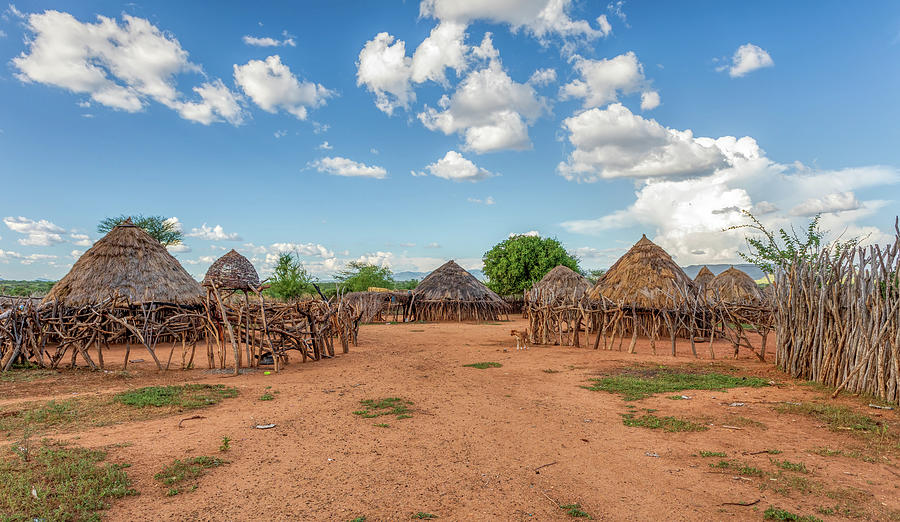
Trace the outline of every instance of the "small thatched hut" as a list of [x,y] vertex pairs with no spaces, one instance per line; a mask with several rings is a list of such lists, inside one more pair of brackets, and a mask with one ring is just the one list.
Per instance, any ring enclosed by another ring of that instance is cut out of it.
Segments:
[[582,275],[563,265],[559,265],[550,271],[539,281],[533,285],[531,290],[527,294],[527,302],[533,304],[553,305],[558,304],[574,304],[580,302],[591,287],[591,283]]
[[54,301],[64,307],[75,308],[98,303],[105,299],[116,297],[124,299],[131,305],[162,303],[184,306],[201,306],[203,290],[200,285],[160,243],[128,219],[114,228],[80,257],[66,276],[56,283],[44,299],[45,303]]
[[758,304],[763,301],[763,294],[753,279],[746,273],[732,266],[717,276],[706,285],[706,294],[709,299],[734,304]]
[[417,320],[435,321],[444,320],[498,320],[503,312],[508,309],[504,300],[452,260],[451,260],[426,276],[414,290],[414,302]]
[[697,275],[694,279],[694,282],[697,288],[700,289],[705,288],[709,282],[715,278],[715,274],[710,270],[709,270],[707,266],[703,266]]
[[211,286],[215,284],[218,288],[231,290],[254,291],[259,288],[260,284],[258,273],[250,261],[233,249],[218,259],[210,266],[202,282],[202,286]]
[[595,286],[589,291],[588,296],[593,299],[605,298],[613,302],[641,310],[663,310],[670,309],[682,302],[683,291],[693,291],[695,284],[663,249],[652,242],[645,235],[600,278]]

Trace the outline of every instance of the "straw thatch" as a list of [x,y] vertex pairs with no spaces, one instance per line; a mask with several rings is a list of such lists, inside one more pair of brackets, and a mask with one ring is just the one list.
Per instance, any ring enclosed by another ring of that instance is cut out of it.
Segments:
[[95,304],[107,298],[116,297],[128,300],[132,304],[157,303],[170,303],[180,305],[201,305],[201,285],[189,275],[175,258],[157,241],[140,228],[132,224],[130,219],[114,228],[81,256],[67,275],[54,285],[43,302],[57,301],[62,306],[77,307]]
[[707,297],[713,300],[718,300],[729,303],[742,304],[759,304],[763,299],[763,295],[755,281],[746,273],[732,266],[727,270],[721,273],[706,285],[706,289]]
[[507,305],[503,299],[455,262],[451,260],[426,276],[414,290],[414,299],[416,307],[416,317],[420,320],[497,320],[501,312],[507,310]]
[[645,235],[606,272],[588,293],[589,298],[597,300],[604,298],[629,307],[648,310],[659,309],[669,309],[681,301],[685,290],[691,292],[695,287],[694,283],[663,249],[652,242]]
[[697,275],[694,279],[695,286],[700,289],[704,288],[707,284],[715,278],[715,274],[709,270],[707,266],[703,266]]
[[260,285],[259,276],[251,262],[237,251],[233,249],[213,263],[208,270],[202,282],[203,286],[210,286],[214,284],[222,289],[248,291],[257,289]]
[[541,280],[534,284],[528,294],[528,302],[536,304],[573,304],[581,301],[591,287],[591,283],[582,275],[563,265],[559,265],[547,273]]

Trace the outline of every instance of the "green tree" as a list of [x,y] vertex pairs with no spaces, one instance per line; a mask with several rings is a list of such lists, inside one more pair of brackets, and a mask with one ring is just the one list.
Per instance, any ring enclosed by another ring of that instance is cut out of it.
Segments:
[[596,283],[603,275],[607,271],[604,269],[591,269],[582,274],[592,283]]
[[419,285],[419,280],[415,279],[404,281],[399,281],[395,283],[395,290],[413,290]]
[[489,280],[487,286],[499,294],[503,295],[518,294],[530,288],[532,284],[538,281],[551,270],[559,265],[564,265],[575,271],[580,272],[577,258],[567,252],[560,242],[554,238],[542,238],[534,236],[517,235],[509,238],[496,245],[483,255],[484,271]]
[[183,233],[175,222],[159,215],[151,216],[136,215],[136,216],[121,215],[117,217],[109,217],[101,221],[97,228],[98,232],[102,234],[106,234],[115,227],[131,217],[132,223],[142,229],[164,246],[168,246],[182,244],[184,237]]
[[744,210],[743,214],[750,223],[730,227],[724,230],[734,230],[745,229],[754,231],[754,235],[745,237],[749,252],[738,252],[739,256],[747,262],[755,265],[768,274],[772,274],[779,268],[787,268],[796,260],[815,263],[824,250],[830,250],[835,254],[839,254],[858,245],[863,238],[853,238],[843,241],[839,239],[829,243],[824,241],[828,231],[822,231],[819,225],[821,214],[817,214],[803,231],[803,236],[799,235],[793,227],[788,230],[781,228],[777,232],[768,230],[751,212]]
[[353,261],[348,264],[347,268],[337,273],[335,277],[344,291],[352,292],[365,291],[370,287],[389,288],[394,288],[395,284],[392,271],[388,268],[357,261]]
[[272,276],[270,279],[270,287],[268,290],[270,294],[285,300],[294,299],[304,295],[314,292],[311,277],[296,254],[286,253],[280,254]]

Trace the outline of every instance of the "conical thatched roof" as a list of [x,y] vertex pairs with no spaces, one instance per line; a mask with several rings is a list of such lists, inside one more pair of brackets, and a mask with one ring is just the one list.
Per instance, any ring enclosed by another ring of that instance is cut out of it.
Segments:
[[707,266],[703,266],[697,275],[694,279],[694,283],[699,287],[705,287],[711,280],[715,278],[715,274],[709,270]]
[[259,276],[251,262],[237,251],[233,249],[213,263],[209,268],[202,282],[203,286],[210,286],[214,283],[220,288],[232,290],[254,290],[260,286]]
[[706,292],[708,297],[712,299],[716,299],[731,303],[751,304],[760,302],[763,296],[758,286],[752,278],[744,272],[733,267],[721,273],[706,285]]
[[114,296],[127,299],[133,304],[160,302],[188,305],[199,305],[201,301],[202,287],[160,243],[128,220],[114,228],[81,256],[67,275],[54,285],[44,301],[58,301],[62,306],[76,307],[93,304]]
[[645,235],[606,272],[589,292],[589,297],[593,299],[605,298],[631,306],[644,309],[666,309],[679,302],[683,291],[693,291],[695,284],[663,249],[652,242]]
[[580,301],[591,288],[591,283],[582,275],[563,265],[559,265],[547,273],[541,280],[534,284],[532,288],[528,293],[528,301],[535,303],[566,303],[570,304]]
[[505,307],[505,302],[494,292],[488,288],[471,274],[452,260],[450,260],[426,276],[417,286],[414,291],[416,302],[439,301],[478,302],[495,303]]

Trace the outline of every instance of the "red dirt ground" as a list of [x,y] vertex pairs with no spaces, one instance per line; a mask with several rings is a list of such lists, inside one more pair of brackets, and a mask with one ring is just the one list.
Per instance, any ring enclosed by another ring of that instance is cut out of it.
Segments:
[[[762,520],[765,508],[773,506],[830,520],[816,508],[848,505],[868,519],[900,518],[900,470],[896,451],[886,456],[875,452],[875,463],[842,456],[823,457],[808,451],[817,448],[866,448],[866,440],[847,431],[832,431],[813,418],[775,412],[777,402],[827,401],[825,391],[798,383],[746,352],[732,360],[730,346],[717,342],[717,361],[692,358],[688,343],[679,343],[679,358],[651,354],[647,340],[640,340],[637,353],[542,345],[518,352],[508,330],[525,327],[522,319],[502,323],[364,325],[360,333],[360,346],[334,359],[302,364],[295,360],[280,374],[264,375],[261,371],[234,377],[199,370],[156,372],[148,355],[133,349],[131,357],[149,361],[129,368],[130,379],[98,372],[66,371],[32,383],[0,383],[0,408],[24,401],[93,393],[105,394],[150,384],[191,382],[220,383],[239,388],[240,396],[208,409],[163,418],[60,434],[55,437],[92,448],[127,443],[110,449],[109,460],[126,463],[140,495],[115,501],[104,516],[111,520],[348,520],[365,515],[367,521],[408,520],[418,511],[436,514],[443,520],[572,520],[557,505],[578,503],[597,520]],[[739,375],[758,375],[774,381],[777,386],[716,391],[686,391],[692,400],[669,400],[665,394],[627,403],[620,396],[581,388],[594,376],[637,364],[690,365],[723,371],[722,364],[737,368]],[[775,473],[771,457],[806,464],[814,491],[775,492],[784,479],[745,477],[710,467],[721,459],[699,457],[699,451],[725,451],[730,458]],[[169,497],[152,476],[173,459],[200,455],[220,456],[230,462],[200,478],[198,490]],[[622,425],[627,404],[666,415],[700,420],[711,427],[705,432],[672,433]],[[365,419],[353,414],[361,400],[398,396],[414,402],[412,419]],[[898,429],[900,414],[867,408],[865,399],[842,396],[838,401]],[[492,360],[504,366],[482,370],[461,365]],[[278,391],[273,401],[259,401],[268,386]],[[218,450],[223,436],[232,438],[227,454]],[[121,365],[121,354],[109,353],[106,362]],[[274,430],[253,429],[260,423],[276,423]],[[206,418],[186,421],[178,428],[179,420],[198,414]],[[780,455],[748,453],[778,448]],[[660,355],[670,349],[664,342],[657,345]],[[748,507],[730,504],[759,501]],[[205,353],[196,359],[205,366]]]

